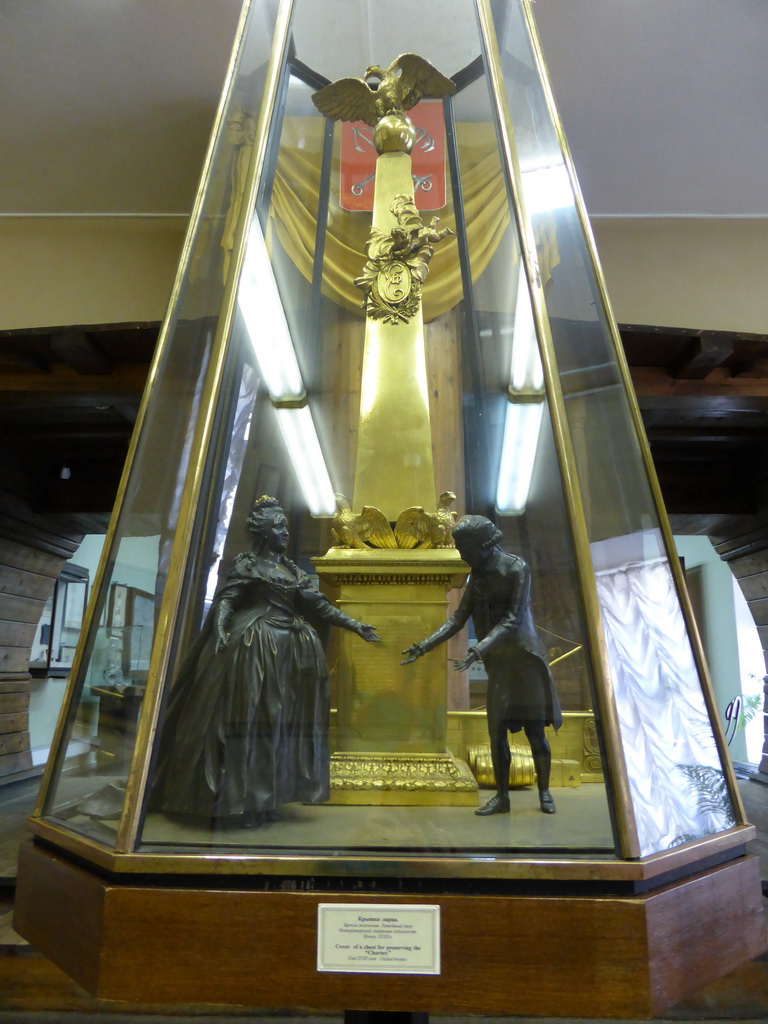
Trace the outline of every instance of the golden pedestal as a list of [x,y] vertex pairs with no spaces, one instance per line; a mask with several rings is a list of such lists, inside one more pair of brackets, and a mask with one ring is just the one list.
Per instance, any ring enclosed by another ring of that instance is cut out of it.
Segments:
[[357,620],[374,624],[382,638],[382,643],[362,645],[356,635],[340,630],[337,671],[338,703],[336,744],[331,766],[332,803],[477,804],[477,786],[467,766],[447,750],[446,654],[444,646],[404,667],[402,652],[417,640],[434,632],[446,619],[447,591],[464,583],[468,571],[455,549],[358,549],[332,548],[325,556],[313,560],[319,577],[338,590],[337,606]]

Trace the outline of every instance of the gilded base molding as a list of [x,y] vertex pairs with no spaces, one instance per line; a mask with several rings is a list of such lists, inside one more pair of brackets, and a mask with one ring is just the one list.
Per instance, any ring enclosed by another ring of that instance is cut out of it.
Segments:
[[449,753],[439,754],[356,753],[338,752],[331,756],[331,797],[329,802],[334,804],[381,805],[426,805],[477,806],[478,784],[467,764]]

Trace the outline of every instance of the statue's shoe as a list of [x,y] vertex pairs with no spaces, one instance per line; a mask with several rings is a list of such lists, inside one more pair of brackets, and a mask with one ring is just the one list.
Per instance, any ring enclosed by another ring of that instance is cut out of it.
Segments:
[[541,811],[546,814],[552,814],[556,813],[556,809],[554,801],[548,789],[539,792],[540,807]]
[[508,797],[497,794],[482,807],[476,810],[475,815],[484,816],[495,814],[506,813],[510,812],[510,802]]

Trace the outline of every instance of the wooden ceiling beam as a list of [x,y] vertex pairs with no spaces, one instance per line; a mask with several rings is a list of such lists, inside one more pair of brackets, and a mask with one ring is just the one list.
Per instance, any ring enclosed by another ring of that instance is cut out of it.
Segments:
[[43,402],[50,403],[50,396],[55,394],[57,403],[67,404],[67,397],[71,396],[72,404],[81,404],[84,396],[114,395],[116,402],[120,396],[128,396],[130,400],[142,394],[146,383],[148,369],[146,364],[125,364],[114,366],[109,374],[82,374],[63,364],[55,364],[49,373],[43,374],[5,373],[0,376],[0,394],[3,404],[24,404],[37,394]]
[[45,372],[45,368],[39,360],[25,353],[14,350],[10,351],[0,350],[0,372],[4,373],[11,372],[19,372],[36,373]]
[[53,334],[50,338],[51,349],[55,356],[81,374],[88,375],[105,375],[110,373],[111,367],[110,361],[91,337],[85,331],[77,328]]
[[646,434],[651,441],[668,441],[678,443],[731,443],[735,441],[745,445],[759,444],[765,445],[768,432],[768,422],[764,427],[731,426],[727,423],[712,424],[711,427],[707,422],[694,425],[683,423],[678,423],[660,426],[646,425]]
[[711,332],[701,331],[698,336],[687,344],[683,357],[676,362],[673,367],[673,376],[679,379],[696,380],[702,380],[732,356],[734,351],[734,343],[730,335],[723,332]]
[[27,444],[37,443],[55,446],[60,443],[78,440],[91,440],[107,442],[116,439],[122,440],[130,437],[132,430],[131,424],[127,423],[100,424],[83,422],[74,424],[30,425],[15,425],[7,422],[0,427],[3,437]]
[[676,397],[687,396],[703,399],[716,399],[746,397],[768,398],[768,377],[740,375],[736,377],[731,375],[723,368],[718,368],[710,372],[706,379],[683,379],[674,377],[666,370],[659,367],[631,366],[630,370],[633,386],[638,397],[664,397],[672,399]]

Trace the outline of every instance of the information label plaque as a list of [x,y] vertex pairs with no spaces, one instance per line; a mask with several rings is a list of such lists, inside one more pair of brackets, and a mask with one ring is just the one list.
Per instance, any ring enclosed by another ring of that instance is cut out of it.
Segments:
[[440,907],[434,905],[331,904],[319,904],[318,912],[317,970],[326,972],[436,975],[440,973]]

